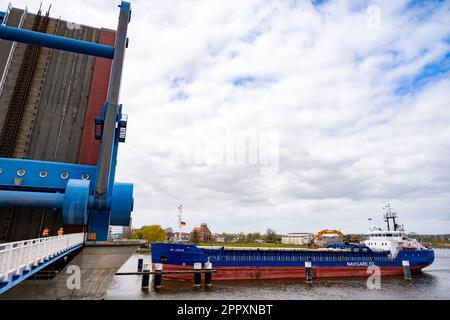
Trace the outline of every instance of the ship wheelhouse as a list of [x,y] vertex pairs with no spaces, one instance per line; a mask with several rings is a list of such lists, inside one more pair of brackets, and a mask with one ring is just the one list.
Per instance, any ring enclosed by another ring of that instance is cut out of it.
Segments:
[[378,229],[371,231],[368,235],[368,239],[364,241],[365,245],[374,251],[378,252],[385,251],[389,251],[392,256],[396,256],[400,250],[417,250],[426,249],[418,241],[414,239],[408,238],[406,234],[403,230],[393,231],[386,231]]

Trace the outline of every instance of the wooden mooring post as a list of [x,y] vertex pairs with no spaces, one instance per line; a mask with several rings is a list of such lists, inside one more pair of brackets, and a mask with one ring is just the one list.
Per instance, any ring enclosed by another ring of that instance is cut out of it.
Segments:
[[143,268],[143,258],[139,258],[138,261],[137,272],[142,272]]
[[141,290],[145,292],[148,292],[149,286],[150,272],[151,264],[147,263],[145,264],[143,264],[143,272],[141,286]]
[[155,270],[153,282],[153,286],[155,290],[160,289],[162,286],[162,278],[163,268],[163,264],[155,264]]
[[312,265],[311,261],[305,261],[305,278],[307,283],[312,283],[313,277],[312,269]]
[[193,282],[194,287],[201,287],[201,274],[202,264],[200,263],[194,263],[194,267]]
[[407,260],[403,260],[402,263],[404,278],[406,280],[412,280],[412,277],[410,267],[410,262]]
[[212,272],[207,272],[212,270],[212,263],[208,261],[208,262],[205,263],[205,284],[204,284],[207,288],[212,286]]
[[205,287],[210,287],[212,284],[212,273],[215,273],[217,271],[212,269],[212,265],[205,265],[205,269],[202,270],[201,264],[195,265],[193,270],[183,270],[163,271],[163,264],[155,264],[155,270],[152,272],[150,269],[152,264],[147,264],[143,263],[143,272],[119,272],[114,275],[118,276],[133,275],[138,275],[142,276],[142,282],[141,287],[143,291],[148,291],[150,275],[153,275],[153,285],[154,289],[160,289],[162,286],[162,278],[164,274],[169,275],[174,275],[193,274],[193,281],[196,288],[201,286],[202,274],[205,273]]

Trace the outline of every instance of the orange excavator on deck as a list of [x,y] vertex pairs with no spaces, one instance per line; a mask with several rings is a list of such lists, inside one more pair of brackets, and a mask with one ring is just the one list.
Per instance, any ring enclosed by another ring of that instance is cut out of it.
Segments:
[[338,236],[343,244],[358,243],[360,239],[354,238],[349,237],[351,236],[345,235],[341,232],[337,230],[330,230],[326,229],[320,231],[311,238],[308,245],[310,247],[314,245],[314,241],[323,235],[333,234]]

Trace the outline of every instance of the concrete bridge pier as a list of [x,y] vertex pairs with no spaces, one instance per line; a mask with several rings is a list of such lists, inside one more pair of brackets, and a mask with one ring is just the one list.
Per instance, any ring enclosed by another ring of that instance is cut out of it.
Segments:
[[119,241],[97,242],[87,242],[84,248],[51,280],[27,280],[0,296],[0,300],[76,300],[93,299],[100,300],[105,298],[107,289],[117,271],[136,251],[141,245],[147,242],[144,240],[117,240]]

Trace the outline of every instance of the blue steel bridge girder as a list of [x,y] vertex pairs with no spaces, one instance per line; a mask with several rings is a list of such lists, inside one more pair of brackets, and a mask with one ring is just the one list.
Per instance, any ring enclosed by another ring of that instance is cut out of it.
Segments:
[[19,42],[31,45],[41,46],[59,50],[89,55],[109,59],[113,59],[115,50],[114,47],[109,46],[86,41],[69,38],[53,35],[22,29],[11,27],[4,25],[0,25],[0,39]]
[[[20,159],[0,158],[0,207],[36,207],[62,210],[63,223],[67,225],[87,225],[89,218],[95,219],[93,212],[103,216],[107,215],[103,212],[108,211],[109,222],[113,225],[129,226],[130,214],[133,209],[133,184],[115,182],[112,187],[112,196],[104,200],[95,197],[95,175],[97,168],[94,166],[90,166]],[[105,233],[101,229],[101,234]]]
[[31,45],[43,46],[55,49],[112,59],[112,66],[108,94],[101,120],[101,141],[98,162],[97,166],[89,166],[18,159],[12,159],[0,158],[0,206],[5,207],[23,206],[53,208],[61,208],[63,212],[63,221],[67,224],[79,224],[88,225],[88,232],[96,235],[95,240],[106,241],[110,225],[129,225],[130,218],[133,207],[133,184],[114,183],[118,146],[119,142],[124,142],[126,126],[126,119],[122,114],[122,107],[119,103],[119,94],[125,51],[128,43],[127,34],[128,26],[131,16],[131,5],[127,2],[122,2],[120,6],[119,22],[114,47],[52,35],[0,25],[0,39],[25,43]]

